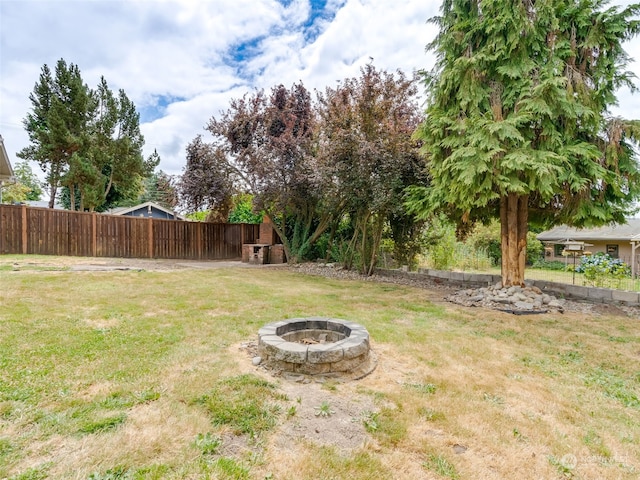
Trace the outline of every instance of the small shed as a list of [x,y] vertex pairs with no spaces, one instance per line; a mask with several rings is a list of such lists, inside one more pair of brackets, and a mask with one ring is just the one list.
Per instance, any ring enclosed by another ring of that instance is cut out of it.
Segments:
[[130,207],[121,207],[110,210],[104,213],[115,215],[152,218],[174,220],[181,220],[185,222],[186,218],[162,206],[152,202],[146,202],[141,204]]

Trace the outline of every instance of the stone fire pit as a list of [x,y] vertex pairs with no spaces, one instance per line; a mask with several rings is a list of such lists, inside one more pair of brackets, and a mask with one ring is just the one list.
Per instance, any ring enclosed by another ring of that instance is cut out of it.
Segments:
[[295,318],[268,324],[259,330],[258,352],[267,366],[280,371],[298,373],[307,375],[353,373],[359,376],[363,376],[371,372],[376,367],[370,348],[369,333],[362,325],[344,320],[321,317],[309,317],[307,318]]

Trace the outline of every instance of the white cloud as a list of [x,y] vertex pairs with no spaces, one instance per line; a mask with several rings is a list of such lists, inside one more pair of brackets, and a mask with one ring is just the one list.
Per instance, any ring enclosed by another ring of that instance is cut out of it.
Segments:
[[[287,85],[302,80],[310,88],[334,85],[336,79],[357,75],[359,67],[373,57],[377,67],[410,70],[424,65],[425,19],[435,11],[426,2],[411,0],[365,2],[332,0],[326,6],[329,20],[318,16],[309,28],[310,4],[308,0],[294,0],[282,3],[275,0],[157,1],[128,1],[110,0],[45,2],[34,0],[0,2],[2,40],[0,129],[11,156],[29,143],[21,123],[31,106],[28,98],[44,63],[52,67],[59,58],[78,65],[87,84],[94,88],[103,75],[113,90],[122,88],[142,112],[154,107],[160,99],[178,99],[161,111],[162,117],[142,124],[148,155],[156,148],[162,157],[161,167],[170,173],[179,173],[184,165],[184,148],[204,127],[209,118],[227,107],[230,99],[254,88],[267,88],[280,83]],[[251,40],[256,44],[246,60],[237,63],[233,56],[238,46]],[[313,43],[305,45],[305,38],[311,38]],[[415,54],[402,53],[403,48]]]
[[[228,107],[229,100],[255,88],[268,88],[281,83],[288,86],[301,80],[310,89],[336,85],[336,81],[359,75],[359,69],[373,58],[375,67],[392,71],[401,69],[408,74],[433,65],[433,56],[425,53],[425,46],[436,33],[435,27],[425,21],[438,13],[439,2],[419,0],[328,0],[325,7],[326,15],[309,19],[312,9],[309,0],[191,0],[171,1],[149,0],[60,0],[53,2],[34,0],[0,0],[0,130],[12,161],[17,161],[15,154],[29,143],[21,123],[31,106],[28,98],[44,63],[52,67],[59,58],[78,65],[86,82],[94,88],[103,75],[112,89],[123,89],[143,113],[158,107],[159,118],[152,117],[140,126],[146,139],[145,155],[157,149],[162,159],[161,168],[169,173],[179,174],[185,162],[185,147],[197,134],[206,134],[204,128],[208,120]],[[625,95],[618,114],[630,117],[637,116],[638,98]],[[251,47],[244,60],[237,62],[238,46],[251,41]],[[628,48],[632,56],[640,51],[637,41]]]

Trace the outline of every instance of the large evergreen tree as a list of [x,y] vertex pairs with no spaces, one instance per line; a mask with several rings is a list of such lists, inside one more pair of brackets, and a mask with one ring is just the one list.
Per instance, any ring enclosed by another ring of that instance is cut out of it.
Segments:
[[429,48],[437,54],[436,68],[425,77],[428,91],[427,118],[415,135],[423,141],[429,164],[430,187],[413,187],[408,205],[416,212],[424,214],[436,210],[444,210],[457,221],[471,223],[476,220],[498,217],[501,224],[502,276],[504,286],[523,284],[528,222],[539,222],[547,225],[561,223],[582,226],[624,221],[640,191],[640,176],[630,143],[637,139],[638,123],[610,117],[609,108],[616,103],[615,91],[622,85],[631,85],[631,75],[624,70],[629,60],[621,44],[638,32],[638,22],[633,19],[640,6],[604,9],[606,1],[588,0],[444,0],[441,16],[433,19],[441,30]]
[[49,188],[50,205],[52,209],[59,188],[64,187],[66,202],[71,209],[90,210],[104,208],[116,202],[137,198],[143,188],[143,180],[152,173],[159,161],[157,154],[145,160],[142,154],[144,139],[140,131],[139,116],[133,103],[122,89],[115,96],[103,77],[94,92],[83,82],[79,68],[60,59],[56,64],[55,75],[51,74],[49,67],[45,65],[30,97],[32,109],[23,122],[32,143],[18,154],[21,158],[37,161],[46,174]]
[[61,58],[56,65],[54,76],[47,65],[43,66],[39,79],[30,95],[32,109],[23,122],[32,143],[17,154],[21,158],[38,162],[45,174],[49,192],[49,207],[53,208],[57,192],[74,158],[85,156],[88,143],[88,126],[91,115],[92,101],[90,89],[84,84],[78,66],[73,64],[68,64]]

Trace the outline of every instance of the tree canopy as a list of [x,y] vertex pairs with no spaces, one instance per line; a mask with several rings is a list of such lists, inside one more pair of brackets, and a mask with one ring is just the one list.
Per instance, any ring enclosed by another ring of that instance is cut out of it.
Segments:
[[3,187],[3,199],[8,202],[13,202],[36,201],[41,199],[43,193],[42,184],[31,168],[28,162],[23,160],[16,163],[13,168],[15,182]]
[[606,2],[594,0],[445,0],[440,15],[432,20],[440,29],[438,36],[428,47],[437,54],[437,65],[425,77],[428,96],[425,119],[415,136],[424,142],[423,151],[427,158],[431,185],[411,188],[408,204],[412,211],[424,215],[437,210],[445,211],[456,221],[469,224],[478,219],[499,218],[501,223],[502,275],[504,285],[523,284],[526,237],[529,221],[547,225],[560,223],[583,226],[625,221],[640,191],[640,175],[632,148],[639,131],[637,122],[611,117],[609,108],[616,103],[616,91],[622,84],[633,88],[632,75],[625,70],[629,60],[622,43],[638,33],[638,23],[634,18],[640,6],[604,8]]
[[157,155],[145,160],[142,154],[144,139],[139,128],[139,116],[133,103],[122,89],[115,96],[102,77],[96,90],[91,90],[83,81],[78,66],[61,59],[57,62],[54,75],[46,64],[42,68],[39,79],[30,95],[32,106],[23,123],[29,135],[30,145],[17,154],[22,158],[38,162],[46,174],[51,208],[60,187],[64,187],[68,193],[70,209],[94,210],[119,200],[137,197],[142,189],[142,180],[151,173],[159,161]]
[[[389,227],[397,247],[404,247],[408,238],[412,236],[413,219],[406,215],[402,200],[405,187],[421,179],[424,166],[419,155],[420,142],[412,139],[412,134],[422,118],[416,98],[417,90],[414,80],[407,78],[400,72],[395,75],[375,69],[371,64],[362,68],[361,77],[347,79],[335,88],[328,88],[319,97],[318,160],[322,177],[326,179],[325,193],[333,211],[338,204],[347,213],[353,233],[345,251],[345,263],[350,268],[355,261],[361,266],[364,273],[371,274],[376,263],[376,258],[385,226]],[[402,257],[401,262],[405,263],[409,260]]]
[[178,180],[176,176],[170,175],[160,169],[147,178],[144,183],[144,191],[137,200],[138,203],[143,203],[151,201],[171,210],[175,209],[179,202],[178,188],[177,184]]
[[420,142],[411,138],[420,118],[415,82],[400,73],[394,75],[367,65],[359,77],[345,80],[336,87],[317,93],[315,101],[302,84],[294,84],[290,89],[279,84],[268,94],[261,90],[231,101],[230,108],[209,122],[207,128],[214,140],[208,144],[198,135],[187,148],[187,164],[182,179],[181,194],[185,203],[192,208],[209,208],[221,210],[226,218],[236,192],[251,193],[255,210],[265,212],[272,220],[290,261],[308,258],[320,238],[326,236],[320,256],[333,249],[347,266],[358,266],[366,273],[371,273],[375,264],[382,234],[386,227],[393,232],[398,245],[409,245],[403,240],[414,234],[412,218],[404,214],[402,202],[404,188],[420,178],[423,167],[418,151]]

